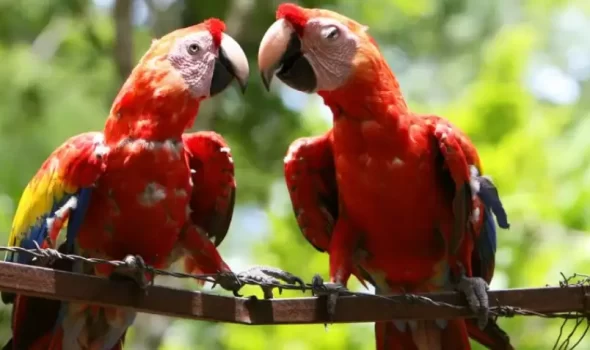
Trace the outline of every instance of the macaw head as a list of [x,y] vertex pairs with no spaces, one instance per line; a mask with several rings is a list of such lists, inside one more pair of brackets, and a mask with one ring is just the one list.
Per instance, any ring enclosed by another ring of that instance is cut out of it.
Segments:
[[278,7],[276,21],[269,28],[261,40],[258,56],[258,65],[267,90],[274,75],[290,87],[305,92],[333,91],[345,86],[351,79],[369,75],[369,71],[375,68],[375,63],[381,64],[384,60],[374,40],[368,35],[366,27],[351,19],[332,11],[321,9],[307,9],[286,2]]
[[106,142],[110,145],[128,137],[161,139],[176,138],[192,125],[197,114],[200,102],[225,90],[235,78],[244,92],[249,74],[249,65],[246,55],[238,43],[230,36],[224,33],[225,25],[220,19],[211,18],[197,25],[176,30],[152,42],[151,46],[131,73],[114,102],[105,127]]
[[135,69],[145,77],[156,77],[152,84],[157,84],[159,88],[172,93],[183,93],[188,92],[193,98],[202,99],[218,94],[227,88],[235,77],[243,91],[246,86],[249,73],[249,67],[247,57],[238,43],[230,36],[224,33],[226,25],[220,19],[212,18],[199,24],[174,31],[153,42],[150,48]]

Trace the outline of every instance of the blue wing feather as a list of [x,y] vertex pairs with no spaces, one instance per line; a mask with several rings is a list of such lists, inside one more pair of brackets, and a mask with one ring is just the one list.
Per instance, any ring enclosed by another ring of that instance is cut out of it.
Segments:
[[476,241],[475,247],[476,251],[473,253],[478,254],[474,257],[475,262],[473,263],[474,275],[483,278],[487,281],[490,282],[493,275],[493,271],[495,266],[495,257],[497,246],[497,239],[496,224],[490,209],[486,208],[484,211],[484,217],[483,226],[479,235]]
[[[66,238],[68,252],[72,251],[75,238],[81,226],[85,214],[89,206],[92,189],[92,187],[84,188],[73,194],[67,194],[59,201],[53,205],[50,212],[39,219],[37,225],[31,227],[30,232],[26,237],[22,239],[19,246],[26,249],[36,249],[36,245],[41,246],[49,233],[48,220],[56,217],[57,211],[64,207],[66,203],[74,197],[77,201],[76,209],[72,210],[68,223]],[[15,262],[23,264],[29,264],[33,257],[27,254],[11,253],[7,254],[5,261]]]
[[[38,246],[41,246],[48,234],[49,228],[47,219],[54,218],[57,211],[71,198],[76,195],[73,195],[66,195],[59,201],[53,205],[50,212],[40,218],[37,225],[31,227],[30,232],[27,236],[21,240],[20,247],[27,249],[37,249],[36,242]],[[17,262],[22,264],[26,264],[30,263],[33,257],[29,254],[9,253],[7,256],[6,261]]]
[[67,252],[73,252],[75,239],[79,231],[83,221],[85,215],[89,206],[92,193],[92,187],[86,187],[88,188],[83,188],[79,191],[77,201],[77,205],[76,209],[72,211],[69,221],[66,234]]
[[[75,237],[81,226],[85,214],[89,205],[93,184],[104,170],[103,154],[109,150],[103,146],[104,138],[101,132],[90,132],[71,137],[51,154],[24,190],[15,214],[8,245],[31,249],[44,245],[49,234],[53,234],[52,229],[60,230],[67,217],[68,223],[66,241],[68,245],[68,250],[72,250]],[[5,261],[27,264],[31,262],[32,258],[29,254],[10,253],[5,256]],[[51,242],[54,246],[58,242]]]
[[496,218],[497,222],[500,227],[504,229],[509,229],[510,225],[508,221],[507,215],[501,201],[497,190],[495,186],[489,177],[482,176],[477,178],[481,186],[478,194],[484,205],[492,211]]
[[477,176],[476,179],[481,185],[477,194],[483,203],[484,207],[483,218],[483,225],[476,243],[476,249],[477,255],[474,267],[479,267],[480,271],[476,271],[475,274],[489,281],[492,277],[495,263],[495,256],[497,248],[497,233],[496,220],[499,227],[506,229],[510,227],[507,216],[496,188],[492,181],[488,178],[483,176]]
[[[84,218],[89,207],[94,184],[105,169],[104,156],[109,149],[104,147],[102,134],[97,131],[73,136],[52,153],[24,190],[15,214],[9,239],[9,245],[32,249],[46,244],[49,234],[53,240],[67,222],[65,242],[57,249],[62,253],[75,253],[76,237],[81,228]],[[35,341],[43,334],[50,332],[64,320],[63,314],[68,307],[68,303],[1,292],[3,303],[13,303],[18,296],[18,308],[13,315],[13,340],[18,348]],[[81,266],[80,262],[58,260],[48,263],[48,267],[66,271],[79,271]],[[4,260],[24,264],[31,264],[32,257],[27,254],[10,253]],[[58,242],[51,241],[49,247],[56,248]],[[30,329],[37,329],[36,334],[30,334]],[[36,315],[41,307],[43,315]]]

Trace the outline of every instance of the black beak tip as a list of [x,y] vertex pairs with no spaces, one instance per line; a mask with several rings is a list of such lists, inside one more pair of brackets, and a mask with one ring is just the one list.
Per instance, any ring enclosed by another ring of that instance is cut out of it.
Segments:
[[246,91],[248,86],[248,82],[246,81],[244,82],[239,82],[240,88],[241,93],[244,94],[245,94]]
[[266,91],[270,91],[270,85],[272,78],[272,74],[270,77],[269,74],[265,72],[261,72],[261,79],[263,83],[263,85],[266,90]]

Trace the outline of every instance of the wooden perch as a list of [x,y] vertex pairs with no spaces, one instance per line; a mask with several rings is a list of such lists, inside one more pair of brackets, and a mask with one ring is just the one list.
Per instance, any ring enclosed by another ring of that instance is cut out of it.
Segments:
[[[133,283],[117,282],[102,278],[13,263],[0,262],[0,290],[45,298],[81,302],[104,306],[131,308],[140,312],[192,319],[253,325],[292,324],[322,324],[328,322],[325,297],[311,297],[265,300],[229,297],[157,286],[149,287],[145,296]],[[448,307],[409,301],[403,296],[394,296],[386,299],[373,296],[347,296],[338,298],[334,323],[349,323],[382,321],[396,319],[449,319],[473,316],[466,308]],[[566,312],[587,312],[590,305],[590,295],[584,286],[569,286],[489,291],[491,306],[508,306],[543,314]],[[466,305],[463,297],[456,292],[421,294],[436,302],[462,306]]]

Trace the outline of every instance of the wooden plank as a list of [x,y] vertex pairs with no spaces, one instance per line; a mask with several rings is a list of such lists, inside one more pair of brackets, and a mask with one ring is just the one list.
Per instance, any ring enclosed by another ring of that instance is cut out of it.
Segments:
[[[102,278],[0,261],[0,290],[51,299],[82,302],[103,306],[130,308],[142,312],[191,319],[257,325],[286,324],[320,324],[328,322],[325,297],[310,297],[261,300],[223,296],[159,286],[148,287],[146,295],[130,282],[117,282]],[[410,299],[404,296],[381,297],[369,296],[342,296],[338,300],[333,323],[349,323],[383,321],[395,319],[449,319],[473,316],[465,306],[464,298],[456,292],[422,294],[436,303],[445,303],[451,306],[439,306]],[[491,307],[508,306],[540,313],[584,312],[589,298],[584,286],[553,287],[489,291]]]

